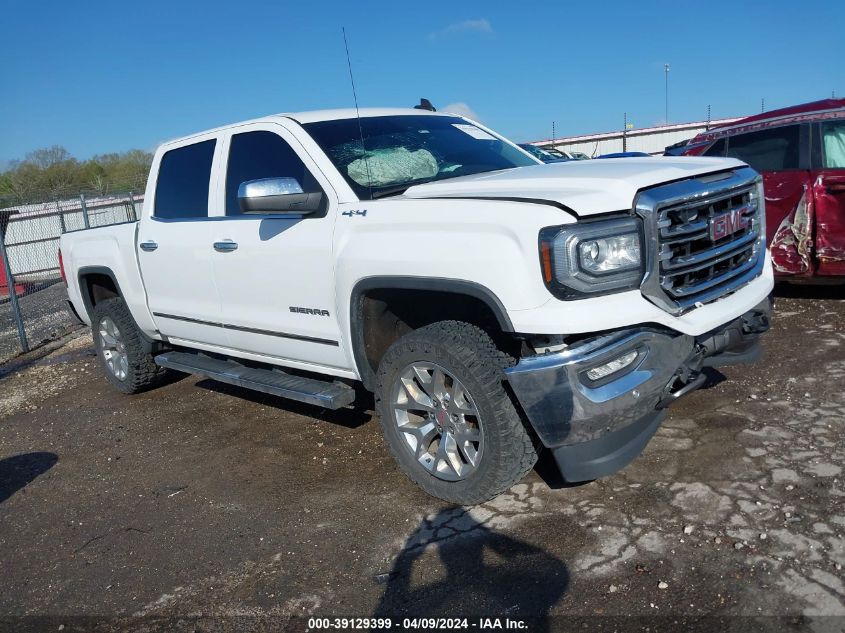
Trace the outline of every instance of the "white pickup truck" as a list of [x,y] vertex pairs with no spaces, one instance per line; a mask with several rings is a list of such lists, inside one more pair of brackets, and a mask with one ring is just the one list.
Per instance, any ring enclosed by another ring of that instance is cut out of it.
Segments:
[[172,371],[187,372],[331,409],[353,405],[357,382],[373,393],[386,442],[402,470],[431,495],[462,504],[481,503],[514,484],[532,468],[542,447],[551,451],[565,479],[580,482],[615,472],[637,457],[657,429],[667,406],[703,384],[703,367],[754,360],[759,354],[759,335],[768,328],[773,277],[764,241],[764,199],[759,175],[738,160],[715,158],[649,158],[543,164],[485,126],[458,116],[417,110],[361,109],[284,114],[233,125],[165,143],[156,151],[139,222],[63,234],[61,251],[71,307],[93,330],[95,345],[110,384],[129,394],[161,384]]

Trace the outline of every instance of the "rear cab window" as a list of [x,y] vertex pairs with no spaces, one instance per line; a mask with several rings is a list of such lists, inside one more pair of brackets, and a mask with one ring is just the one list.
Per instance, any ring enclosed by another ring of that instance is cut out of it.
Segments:
[[169,150],[162,156],[157,175],[153,216],[162,219],[188,219],[208,217],[208,206],[209,190],[216,140],[212,139]]

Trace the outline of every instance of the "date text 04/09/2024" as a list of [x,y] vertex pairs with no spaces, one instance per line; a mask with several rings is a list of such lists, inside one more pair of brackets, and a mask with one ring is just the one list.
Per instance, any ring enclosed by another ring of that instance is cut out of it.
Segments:
[[463,630],[473,629],[480,630],[523,630],[528,628],[527,622],[519,619],[487,617],[472,620],[468,618],[405,618],[401,621],[395,621],[390,618],[309,618],[307,630],[336,629],[428,630],[450,629]]

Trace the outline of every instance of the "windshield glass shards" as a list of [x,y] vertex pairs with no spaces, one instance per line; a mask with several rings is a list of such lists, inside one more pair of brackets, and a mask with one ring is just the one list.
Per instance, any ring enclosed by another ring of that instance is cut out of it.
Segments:
[[367,117],[359,119],[347,119],[310,123],[302,125],[319,145],[361,199],[371,199],[400,194],[410,186],[443,179],[536,164],[531,158],[497,137],[459,117],[419,115],[399,115],[397,116]]

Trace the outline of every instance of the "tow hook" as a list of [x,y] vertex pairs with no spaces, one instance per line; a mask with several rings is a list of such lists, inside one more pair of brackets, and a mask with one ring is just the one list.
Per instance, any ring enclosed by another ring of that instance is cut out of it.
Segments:
[[742,316],[742,328],[743,334],[760,334],[765,332],[770,328],[771,324],[770,315],[760,311],[752,311]]
[[689,381],[684,383],[679,389],[673,391],[673,387],[681,376],[674,376],[664,389],[664,394],[659,401],[657,405],[657,409],[664,409],[702,386],[706,380],[705,373],[696,373]]

